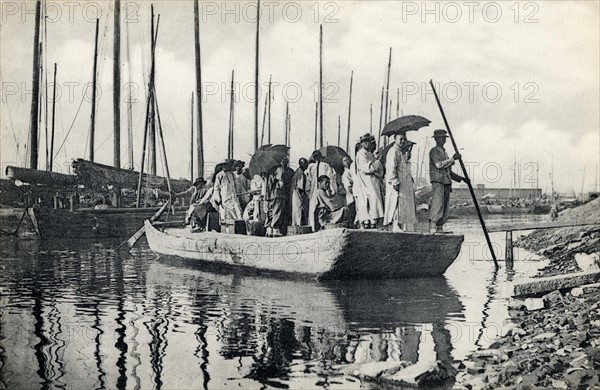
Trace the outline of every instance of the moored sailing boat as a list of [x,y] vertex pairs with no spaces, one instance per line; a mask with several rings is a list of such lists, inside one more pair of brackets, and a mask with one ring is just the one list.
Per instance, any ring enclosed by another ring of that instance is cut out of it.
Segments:
[[[149,175],[120,168],[120,113],[118,92],[120,88],[120,23],[119,0],[115,4],[114,24],[115,28],[114,55],[115,63],[113,78],[116,93],[113,104],[114,122],[114,167],[96,163],[94,160],[95,98],[92,99],[92,107],[89,150],[90,161],[79,159],[72,163],[76,175],[67,175],[37,169],[37,137],[40,54],[38,50],[41,2],[37,0],[36,15],[32,111],[30,140],[36,140],[30,148],[29,168],[24,168],[9,166],[6,171],[8,178],[16,182],[25,184],[29,194],[24,199],[25,207],[4,209],[0,217],[0,227],[3,234],[14,235],[24,238],[40,237],[95,238],[128,236],[135,232],[144,221],[155,214],[161,202],[158,195],[150,205],[145,200],[142,208],[122,207],[127,205],[122,193],[134,192],[138,183],[144,183],[143,188],[138,188],[138,201],[142,191],[147,194],[161,191],[168,196],[172,188],[169,178],[156,176],[155,164]],[[191,182],[184,180],[175,180],[172,187],[179,191],[189,188]],[[93,197],[105,192],[101,207],[93,207]],[[96,38],[94,58],[94,77],[96,73],[98,38],[98,23],[96,23]],[[80,194],[91,202],[80,209]],[[151,146],[151,149],[151,163],[156,161],[156,150]],[[179,210],[176,217],[183,220],[184,210]],[[93,76],[93,90],[95,95],[96,84]],[[157,103],[152,101],[153,107],[158,111]],[[155,32],[153,28],[152,35],[154,40]],[[109,203],[108,197],[114,198]]]

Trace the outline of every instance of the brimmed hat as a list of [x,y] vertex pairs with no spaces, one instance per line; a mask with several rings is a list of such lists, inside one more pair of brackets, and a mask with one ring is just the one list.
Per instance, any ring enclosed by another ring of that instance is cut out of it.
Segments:
[[195,186],[200,183],[205,184],[206,184],[206,180],[202,177],[201,177],[194,179],[193,185]]
[[235,160],[235,162],[233,163],[235,167],[241,166],[241,167],[245,166],[245,162],[240,160]]
[[366,133],[359,138],[358,142],[361,143],[367,141],[374,141],[375,139],[375,137],[369,133]]
[[440,129],[438,129],[434,131],[433,137],[448,137],[446,130]]

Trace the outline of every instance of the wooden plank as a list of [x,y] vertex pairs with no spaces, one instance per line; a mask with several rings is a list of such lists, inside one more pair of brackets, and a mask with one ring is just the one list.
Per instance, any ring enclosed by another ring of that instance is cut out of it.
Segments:
[[574,273],[549,277],[532,279],[521,283],[515,283],[513,287],[513,296],[518,296],[531,295],[569,288],[595,283],[600,281],[600,272],[581,272],[577,273]]
[[596,225],[600,225],[600,220],[579,220],[577,221],[569,221],[551,222],[535,223],[513,224],[506,224],[489,227],[488,230],[490,232],[503,232],[508,231],[531,230],[546,229],[553,228],[570,227],[581,226]]

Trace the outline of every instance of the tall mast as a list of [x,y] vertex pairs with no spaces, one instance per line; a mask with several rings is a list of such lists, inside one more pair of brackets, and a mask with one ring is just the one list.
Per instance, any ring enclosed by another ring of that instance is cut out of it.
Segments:
[[94,160],[94,148],[95,126],[96,100],[97,66],[98,49],[99,27],[99,19],[96,19],[95,42],[94,61],[93,70],[92,93],[91,121],[90,128],[89,151],[89,160],[93,162]]
[[49,144],[48,121],[48,66],[47,61],[48,55],[47,32],[46,3],[44,3],[43,15],[44,25],[43,43],[45,48],[42,52],[43,58],[44,80],[45,90],[44,97],[45,95],[44,103],[45,136],[46,170],[49,170]]
[[192,92],[191,95],[191,108],[190,112],[191,116],[190,131],[190,179],[193,183],[194,179],[194,131],[193,133],[194,127],[194,92]]
[[397,91],[397,111],[397,117],[400,117],[400,88],[398,88]]
[[202,104],[202,88],[201,65],[200,33],[199,26],[200,22],[198,0],[194,0],[195,44],[195,61],[196,83],[196,97],[198,114],[197,115],[197,136],[196,141],[197,145],[197,174],[200,178],[204,176],[204,164],[203,141],[203,127]]
[[113,86],[114,90],[113,97],[113,121],[114,143],[114,155],[113,164],[116,168],[120,168],[120,97],[121,82],[120,71],[121,62],[120,55],[120,0],[115,0],[114,21],[113,57]]
[[342,116],[338,115],[338,125],[337,142],[337,146],[340,147],[341,137],[341,117]]
[[56,81],[57,69],[57,65],[55,62],[54,65],[53,89],[52,112],[51,135],[50,149],[49,164],[49,170],[52,171],[53,159],[54,146],[55,130],[55,116],[56,94]]
[[258,150],[258,115],[259,93],[259,44],[260,14],[260,0],[258,0],[257,3],[256,28],[255,60],[255,90],[254,113],[254,150]]
[[379,123],[378,138],[378,142],[379,144],[382,134],[381,136],[382,131],[383,109],[384,89],[384,87],[382,87],[381,92],[380,112]]
[[285,123],[285,145],[289,147],[289,102],[286,102],[286,106]]
[[324,26],[320,25],[320,37],[319,66],[319,125],[319,141],[318,146],[319,148],[323,146],[323,85],[323,27]]
[[230,105],[229,121],[228,140],[228,158],[233,160],[234,138],[234,103],[235,99],[234,90],[234,70],[232,70],[231,88]]
[[314,147],[315,151],[317,149],[318,139],[318,119],[319,107],[319,103],[317,102],[315,102],[315,123],[314,142]]
[[386,83],[385,100],[386,104],[385,111],[384,119],[387,124],[388,116],[388,108],[387,104],[389,100],[389,91],[390,77],[391,65],[392,53],[392,49],[390,46],[387,74]]
[[267,93],[268,101],[267,122],[267,143],[271,145],[271,110],[272,98],[271,93],[272,95],[271,79],[271,75],[270,77],[268,87],[268,95]]
[[261,133],[260,144],[261,146],[264,145],[265,135],[265,129],[267,114],[268,98],[269,100],[268,92],[265,98],[264,109],[263,116]]
[[149,173],[152,175],[156,175],[157,170],[156,157],[156,129],[155,112],[154,95],[155,73],[155,58],[156,32],[154,26],[154,12],[153,5],[151,5],[151,60],[150,83],[152,87],[149,91],[150,106],[149,137],[149,146],[150,150],[149,157]]
[[33,53],[33,68],[32,77],[33,81],[32,100],[30,120],[29,149],[30,147],[29,164],[29,168],[33,169],[37,169],[38,163],[38,146],[37,144],[38,136],[39,84],[40,50],[39,45],[40,23],[41,0],[36,1],[35,21]]
[[350,139],[351,119],[351,113],[352,95],[353,75],[353,71],[351,71],[351,77],[350,84],[349,97],[348,118],[347,135],[346,150],[348,153],[350,146]]
[[129,27],[129,23],[126,23],[126,35],[127,37],[126,42],[128,70],[128,80],[130,84],[128,87],[128,101],[127,116],[128,130],[127,128],[128,136],[128,168],[132,170],[134,169],[133,139],[133,127],[132,94],[132,87],[131,83],[132,81],[131,66],[130,43]]
[[288,141],[287,146],[290,147],[291,147],[291,114],[288,114],[287,119],[287,125],[288,123],[287,130],[287,137]]

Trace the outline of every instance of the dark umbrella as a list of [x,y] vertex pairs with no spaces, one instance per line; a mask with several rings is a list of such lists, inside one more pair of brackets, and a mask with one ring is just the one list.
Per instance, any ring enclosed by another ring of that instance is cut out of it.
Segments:
[[261,147],[253,154],[249,164],[249,171],[251,176],[268,172],[273,168],[280,165],[283,159],[288,157],[289,147],[282,145],[265,145]]
[[419,116],[411,115],[400,117],[386,124],[383,130],[382,135],[387,136],[393,135],[401,132],[414,131],[418,130],[423,127],[427,126],[432,122],[424,117]]
[[342,174],[344,172],[343,157],[350,157],[346,151],[339,147],[332,145],[328,145],[330,146],[325,146],[319,149],[323,157],[323,161],[330,165],[331,167],[335,169],[338,174]]

